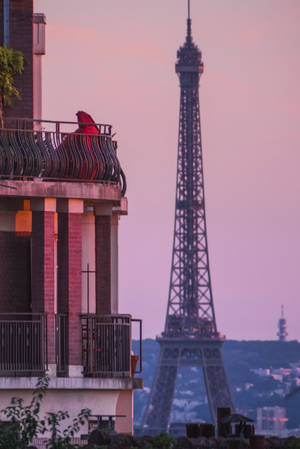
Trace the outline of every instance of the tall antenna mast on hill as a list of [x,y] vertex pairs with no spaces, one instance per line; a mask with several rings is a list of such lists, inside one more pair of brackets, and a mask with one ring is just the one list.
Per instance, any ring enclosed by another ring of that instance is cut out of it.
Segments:
[[277,334],[279,341],[285,342],[286,341],[287,341],[288,332],[287,331],[287,322],[284,316],[284,307],[285,306],[281,305],[281,316],[279,320],[278,321],[278,330]]

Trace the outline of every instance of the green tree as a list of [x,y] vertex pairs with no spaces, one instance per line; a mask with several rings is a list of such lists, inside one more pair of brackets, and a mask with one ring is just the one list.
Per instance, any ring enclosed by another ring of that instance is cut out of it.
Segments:
[[25,449],[31,442],[34,437],[36,437],[39,432],[43,432],[43,426],[40,422],[39,415],[41,402],[48,386],[49,381],[48,377],[40,377],[38,381],[36,388],[33,392],[32,401],[26,406],[23,399],[15,397],[11,399],[11,405],[2,410],[1,409],[1,414],[7,418],[8,422],[2,424],[0,428],[0,445],[1,449]]
[[14,84],[14,76],[17,75],[22,74],[24,69],[24,57],[21,51],[16,50],[9,48],[5,44],[2,46],[0,46],[0,121],[2,127],[3,121],[3,105],[11,105],[13,97],[20,98],[20,93]]
[[50,438],[46,444],[46,449],[71,449],[75,447],[75,446],[71,444],[71,440],[80,429],[81,426],[87,421],[90,414],[90,409],[82,409],[75,419],[73,419],[72,424],[67,427],[63,432],[60,428],[60,423],[69,417],[69,413],[64,411],[59,411],[56,413],[47,413],[46,418],[40,422],[44,427],[44,432],[48,430],[51,434]]
[[77,447],[71,444],[71,440],[84,424],[87,420],[90,414],[90,409],[82,409],[79,414],[75,417],[70,425],[63,430],[59,427],[63,421],[69,418],[69,413],[65,411],[59,411],[55,413],[48,412],[44,419],[40,419],[39,412],[40,414],[41,403],[49,385],[49,378],[46,376],[39,378],[30,403],[27,406],[22,398],[11,398],[11,404],[0,412],[8,421],[0,423],[0,449],[26,449],[35,437],[46,432],[50,432],[50,437],[46,443],[47,449],[72,449]]

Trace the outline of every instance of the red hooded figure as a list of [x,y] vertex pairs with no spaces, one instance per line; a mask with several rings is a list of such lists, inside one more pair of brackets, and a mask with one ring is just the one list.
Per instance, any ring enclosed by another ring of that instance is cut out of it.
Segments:
[[83,111],[78,111],[76,115],[78,120],[79,128],[75,131],[76,135],[77,133],[88,134],[99,134],[99,131],[94,121],[91,116],[87,113]]
[[[75,173],[79,174],[79,178],[93,180],[97,174],[98,160],[95,155],[91,142],[91,138],[89,135],[93,134],[97,135],[99,134],[99,130],[91,116],[87,113],[83,111],[79,111],[76,113],[79,127],[74,132],[70,134],[64,139],[62,144],[67,158],[67,168],[66,172],[67,176],[71,176]],[[88,174],[88,169],[92,167],[92,173]],[[86,136],[80,136],[80,134],[84,135],[89,134]]]

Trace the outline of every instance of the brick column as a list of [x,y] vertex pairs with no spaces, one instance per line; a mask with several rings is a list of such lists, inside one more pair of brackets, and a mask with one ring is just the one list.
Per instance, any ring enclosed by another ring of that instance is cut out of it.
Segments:
[[95,209],[95,234],[96,256],[96,314],[112,314],[111,288],[111,242],[112,216],[111,207],[97,206]]
[[119,214],[114,212],[111,219],[111,313],[117,314],[119,310],[118,291],[118,277],[119,279],[118,270],[118,236]]
[[59,200],[57,208],[58,212],[58,246],[57,250],[58,264],[58,276],[57,280],[58,286],[58,313],[64,313],[68,315],[68,332],[67,341],[68,355],[69,377],[82,377],[81,354],[81,329],[80,316],[81,312],[82,266],[82,226],[83,200],[71,200]]
[[47,329],[48,357],[48,363],[50,375],[55,375],[56,371],[55,340],[55,319],[54,315],[55,309],[55,294],[54,290],[55,268],[54,255],[55,235],[55,222],[56,200],[52,198],[38,199],[31,200],[32,220],[32,247],[31,251],[32,257],[32,272],[31,276],[32,280],[32,313],[47,313],[48,318]]

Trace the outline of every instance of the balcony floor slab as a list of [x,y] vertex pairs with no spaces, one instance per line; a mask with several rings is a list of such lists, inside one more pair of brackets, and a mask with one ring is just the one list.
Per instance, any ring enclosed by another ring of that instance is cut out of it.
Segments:
[[[130,390],[143,388],[143,379],[139,378],[131,379],[133,378],[88,378],[54,377],[50,377],[48,390]],[[29,389],[31,390],[35,389],[38,379],[37,377],[0,377],[0,390],[25,390]]]
[[85,182],[78,182],[74,181],[70,182],[58,181],[56,182],[44,181],[37,179],[25,181],[21,180],[1,180],[1,186],[7,186],[8,188],[1,187],[0,197],[19,197],[30,198],[34,197],[45,198],[69,198],[100,201],[107,201],[115,203],[115,205],[121,207],[123,213],[127,212],[127,200],[121,197],[121,189],[120,185],[107,183]]

